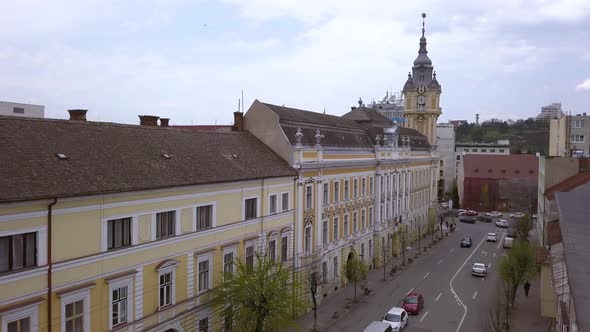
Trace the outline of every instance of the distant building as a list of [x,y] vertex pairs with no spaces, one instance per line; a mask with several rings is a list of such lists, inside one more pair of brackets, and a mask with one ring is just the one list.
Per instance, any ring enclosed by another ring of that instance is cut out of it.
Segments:
[[12,102],[0,101],[0,115],[14,116],[25,117],[44,118],[44,112],[45,106],[39,105],[20,103]]
[[482,211],[496,210],[501,211],[518,211],[526,213],[536,211],[538,176],[538,164],[537,157],[533,155],[477,155],[472,154],[464,156],[464,165],[459,170],[458,182],[459,196],[461,202],[461,207]]
[[455,128],[460,126],[468,124],[468,121],[466,120],[449,120],[449,123],[455,127]]
[[443,192],[439,192],[438,197],[449,196],[452,194],[453,186],[455,182],[455,136],[454,127],[452,124],[444,123],[437,124],[438,145],[437,149],[438,153],[441,158],[439,170],[440,174],[440,181],[442,181],[442,185],[439,185],[439,188],[443,188]]
[[582,114],[563,116],[557,119],[550,119],[550,130],[549,155],[563,157],[586,157],[590,156],[590,116],[583,112]]
[[368,107],[375,109],[384,116],[390,120],[399,123],[404,123],[405,121],[403,116],[404,106],[403,94],[390,93],[387,90],[385,97],[381,101],[377,102],[373,101],[372,103],[368,104]]
[[562,111],[562,107],[561,103],[552,103],[552,104],[545,106],[544,105],[541,109],[541,113],[537,115],[536,120],[545,120],[556,119],[561,117],[565,114]]
[[489,143],[467,142],[456,142],[455,145],[454,162],[455,160],[455,176],[457,176],[457,172],[462,166],[463,156],[468,154],[489,155],[510,155],[510,140],[499,140],[495,143]]

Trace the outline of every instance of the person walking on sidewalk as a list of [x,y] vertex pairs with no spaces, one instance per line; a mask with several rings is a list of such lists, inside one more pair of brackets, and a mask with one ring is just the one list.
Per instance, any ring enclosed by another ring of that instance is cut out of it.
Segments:
[[528,297],[530,286],[531,288],[531,285],[528,280],[527,280],[524,285],[525,297]]

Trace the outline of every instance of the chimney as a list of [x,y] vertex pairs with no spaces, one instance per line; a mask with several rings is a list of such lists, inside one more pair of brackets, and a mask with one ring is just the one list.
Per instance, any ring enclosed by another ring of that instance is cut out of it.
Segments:
[[243,113],[241,112],[234,112],[234,123],[232,129],[232,131],[243,131],[244,129],[244,122]]
[[160,126],[164,127],[168,127],[169,125],[169,120],[171,119],[167,118],[161,118],[159,119],[160,121]]
[[72,110],[68,110],[68,111],[70,115],[70,120],[81,121],[85,121],[87,120],[86,117],[87,110],[83,109],[70,109]]
[[157,123],[159,118],[158,116],[146,115],[139,115],[140,121],[140,125],[145,126],[157,126]]

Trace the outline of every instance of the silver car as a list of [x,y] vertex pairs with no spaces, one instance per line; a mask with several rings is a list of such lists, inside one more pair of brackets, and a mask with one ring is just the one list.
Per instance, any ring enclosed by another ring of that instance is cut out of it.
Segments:
[[473,264],[472,271],[472,275],[476,276],[485,277],[487,273],[487,269],[484,263],[475,263]]

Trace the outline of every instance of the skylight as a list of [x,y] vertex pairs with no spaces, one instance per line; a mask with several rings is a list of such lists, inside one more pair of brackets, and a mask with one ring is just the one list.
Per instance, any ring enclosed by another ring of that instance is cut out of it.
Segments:
[[234,159],[238,159],[238,156],[236,154],[232,153],[229,155]]
[[64,154],[60,153],[57,153],[56,155],[58,159],[63,160],[68,160],[68,156]]
[[162,155],[165,159],[171,159],[172,156],[169,154],[165,152],[163,152]]

